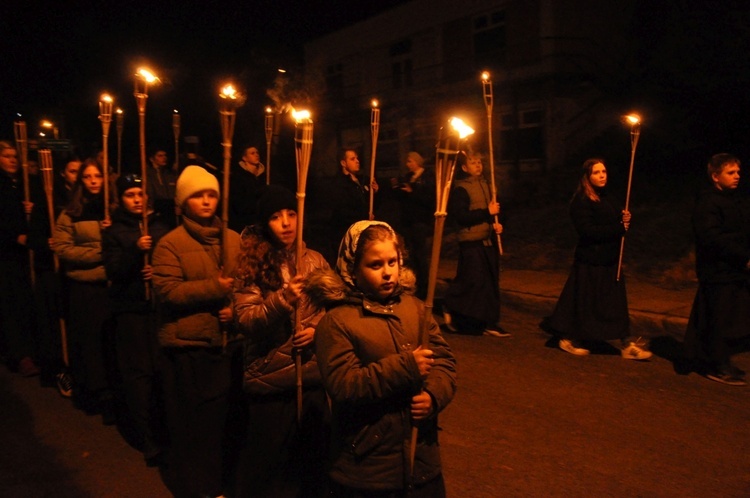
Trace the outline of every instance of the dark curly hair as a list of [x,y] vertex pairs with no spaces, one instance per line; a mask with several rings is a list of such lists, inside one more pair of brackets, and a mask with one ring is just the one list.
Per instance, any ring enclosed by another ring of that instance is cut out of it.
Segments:
[[284,283],[281,268],[285,263],[288,267],[291,274],[296,274],[293,252],[278,244],[272,242],[273,238],[265,227],[254,225],[245,228],[241,235],[241,243],[236,276],[246,286],[254,284],[258,286],[263,293],[280,289]]

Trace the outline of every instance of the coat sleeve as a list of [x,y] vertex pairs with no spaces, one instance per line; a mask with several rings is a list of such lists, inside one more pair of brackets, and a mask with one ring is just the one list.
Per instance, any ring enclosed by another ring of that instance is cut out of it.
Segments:
[[260,289],[257,285],[251,285],[234,292],[234,310],[240,330],[250,341],[261,340],[267,335],[277,329],[277,324],[284,320],[289,320],[294,309],[284,298],[282,289],[270,292],[264,296]]
[[338,315],[329,312],[322,318],[316,330],[316,352],[318,363],[326,390],[335,403],[346,402],[352,404],[366,404],[382,401],[399,394],[418,392],[422,384],[418,367],[411,351],[388,355],[368,364],[364,364],[358,357],[354,340],[350,330]]
[[717,260],[722,260],[737,268],[743,268],[750,259],[749,242],[743,232],[735,229],[731,230],[726,228],[725,215],[716,203],[701,199],[694,212],[693,217],[693,227],[697,242],[701,246],[715,255]]
[[176,307],[187,307],[199,304],[207,304],[220,301],[226,297],[226,293],[221,287],[216,277],[194,280],[185,280],[179,256],[173,245],[162,240],[157,246],[153,255],[153,282],[155,290],[162,301]]
[[[76,245],[75,240],[75,226],[71,218],[64,211],[58,218],[53,237],[53,242],[52,249],[62,261],[70,263],[86,264],[95,264],[102,262],[101,241],[91,241],[84,245]],[[92,224],[97,222],[91,221]]]
[[433,352],[435,361],[429,375],[424,384],[424,390],[430,393],[436,404],[435,414],[441,412],[452,400],[455,394],[457,382],[456,360],[450,347],[443,337],[441,333],[438,325],[432,316],[430,316],[429,323],[429,347]]

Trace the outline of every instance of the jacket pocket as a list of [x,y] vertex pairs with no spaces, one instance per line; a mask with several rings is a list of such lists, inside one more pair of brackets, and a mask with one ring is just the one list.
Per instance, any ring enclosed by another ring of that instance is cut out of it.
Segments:
[[357,434],[354,438],[351,444],[351,448],[352,454],[356,457],[361,458],[366,456],[382,445],[391,429],[391,421],[389,417],[385,416],[373,424],[364,426]]

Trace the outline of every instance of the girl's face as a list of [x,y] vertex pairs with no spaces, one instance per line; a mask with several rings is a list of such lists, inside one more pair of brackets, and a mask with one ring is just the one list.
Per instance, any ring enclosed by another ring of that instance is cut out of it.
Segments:
[[605,165],[602,163],[596,163],[592,168],[591,173],[589,177],[589,181],[592,186],[598,188],[602,188],[606,186],[607,180],[607,171]]
[[15,175],[18,171],[17,151],[14,149],[9,147],[4,149],[0,153],[0,168],[8,174]]
[[394,240],[370,241],[365,248],[361,260],[356,268],[354,277],[358,288],[365,294],[383,301],[392,294],[399,280],[399,256]]
[[218,205],[218,201],[219,197],[217,192],[210,189],[197,192],[188,198],[185,202],[188,216],[199,221],[209,221],[213,219]]
[[297,214],[295,210],[283,209],[274,213],[270,218],[268,222],[269,229],[276,240],[286,249],[290,249],[296,240],[297,230]]
[[102,191],[103,183],[103,175],[95,165],[90,165],[85,168],[81,174],[81,178],[83,186],[90,194],[97,195]]
[[414,158],[409,157],[408,159],[407,157],[406,165],[407,169],[411,172],[416,172],[419,168],[420,167],[416,160],[412,159]]
[[139,187],[134,187],[126,190],[121,196],[121,201],[124,208],[128,213],[140,215],[143,213],[144,202],[143,204],[143,190]]

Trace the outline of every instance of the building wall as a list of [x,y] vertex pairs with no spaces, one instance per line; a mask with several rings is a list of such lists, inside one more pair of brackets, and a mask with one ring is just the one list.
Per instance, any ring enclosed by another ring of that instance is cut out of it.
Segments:
[[[458,3],[445,0],[416,0],[311,42],[305,48],[307,78],[322,82],[327,91],[320,99],[316,128],[316,142],[360,147],[363,170],[368,169],[371,146],[370,100],[378,97],[382,107],[377,157],[377,173],[386,176],[398,171],[408,150],[416,150],[428,159],[434,157],[434,146],[440,124],[456,113],[476,128],[473,147],[487,151],[487,117],[479,74],[484,68],[492,71],[494,105],[492,117],[493,145],[498,178],[505,186],[523,185],[525,178],[538,179],[540,171],[553,179],[555,173],[569,166],[569,159],[618,118],[617,96],[631,63],[626,34],[632,0],[619,1],[615,12],[610,4],[588,0],[470,0]],[[318,169],[320,175],[335,173],[337,161],[321,157],[320,163],[332,166]],[[319,150],[329,152],[337,148],[326,145]]]

